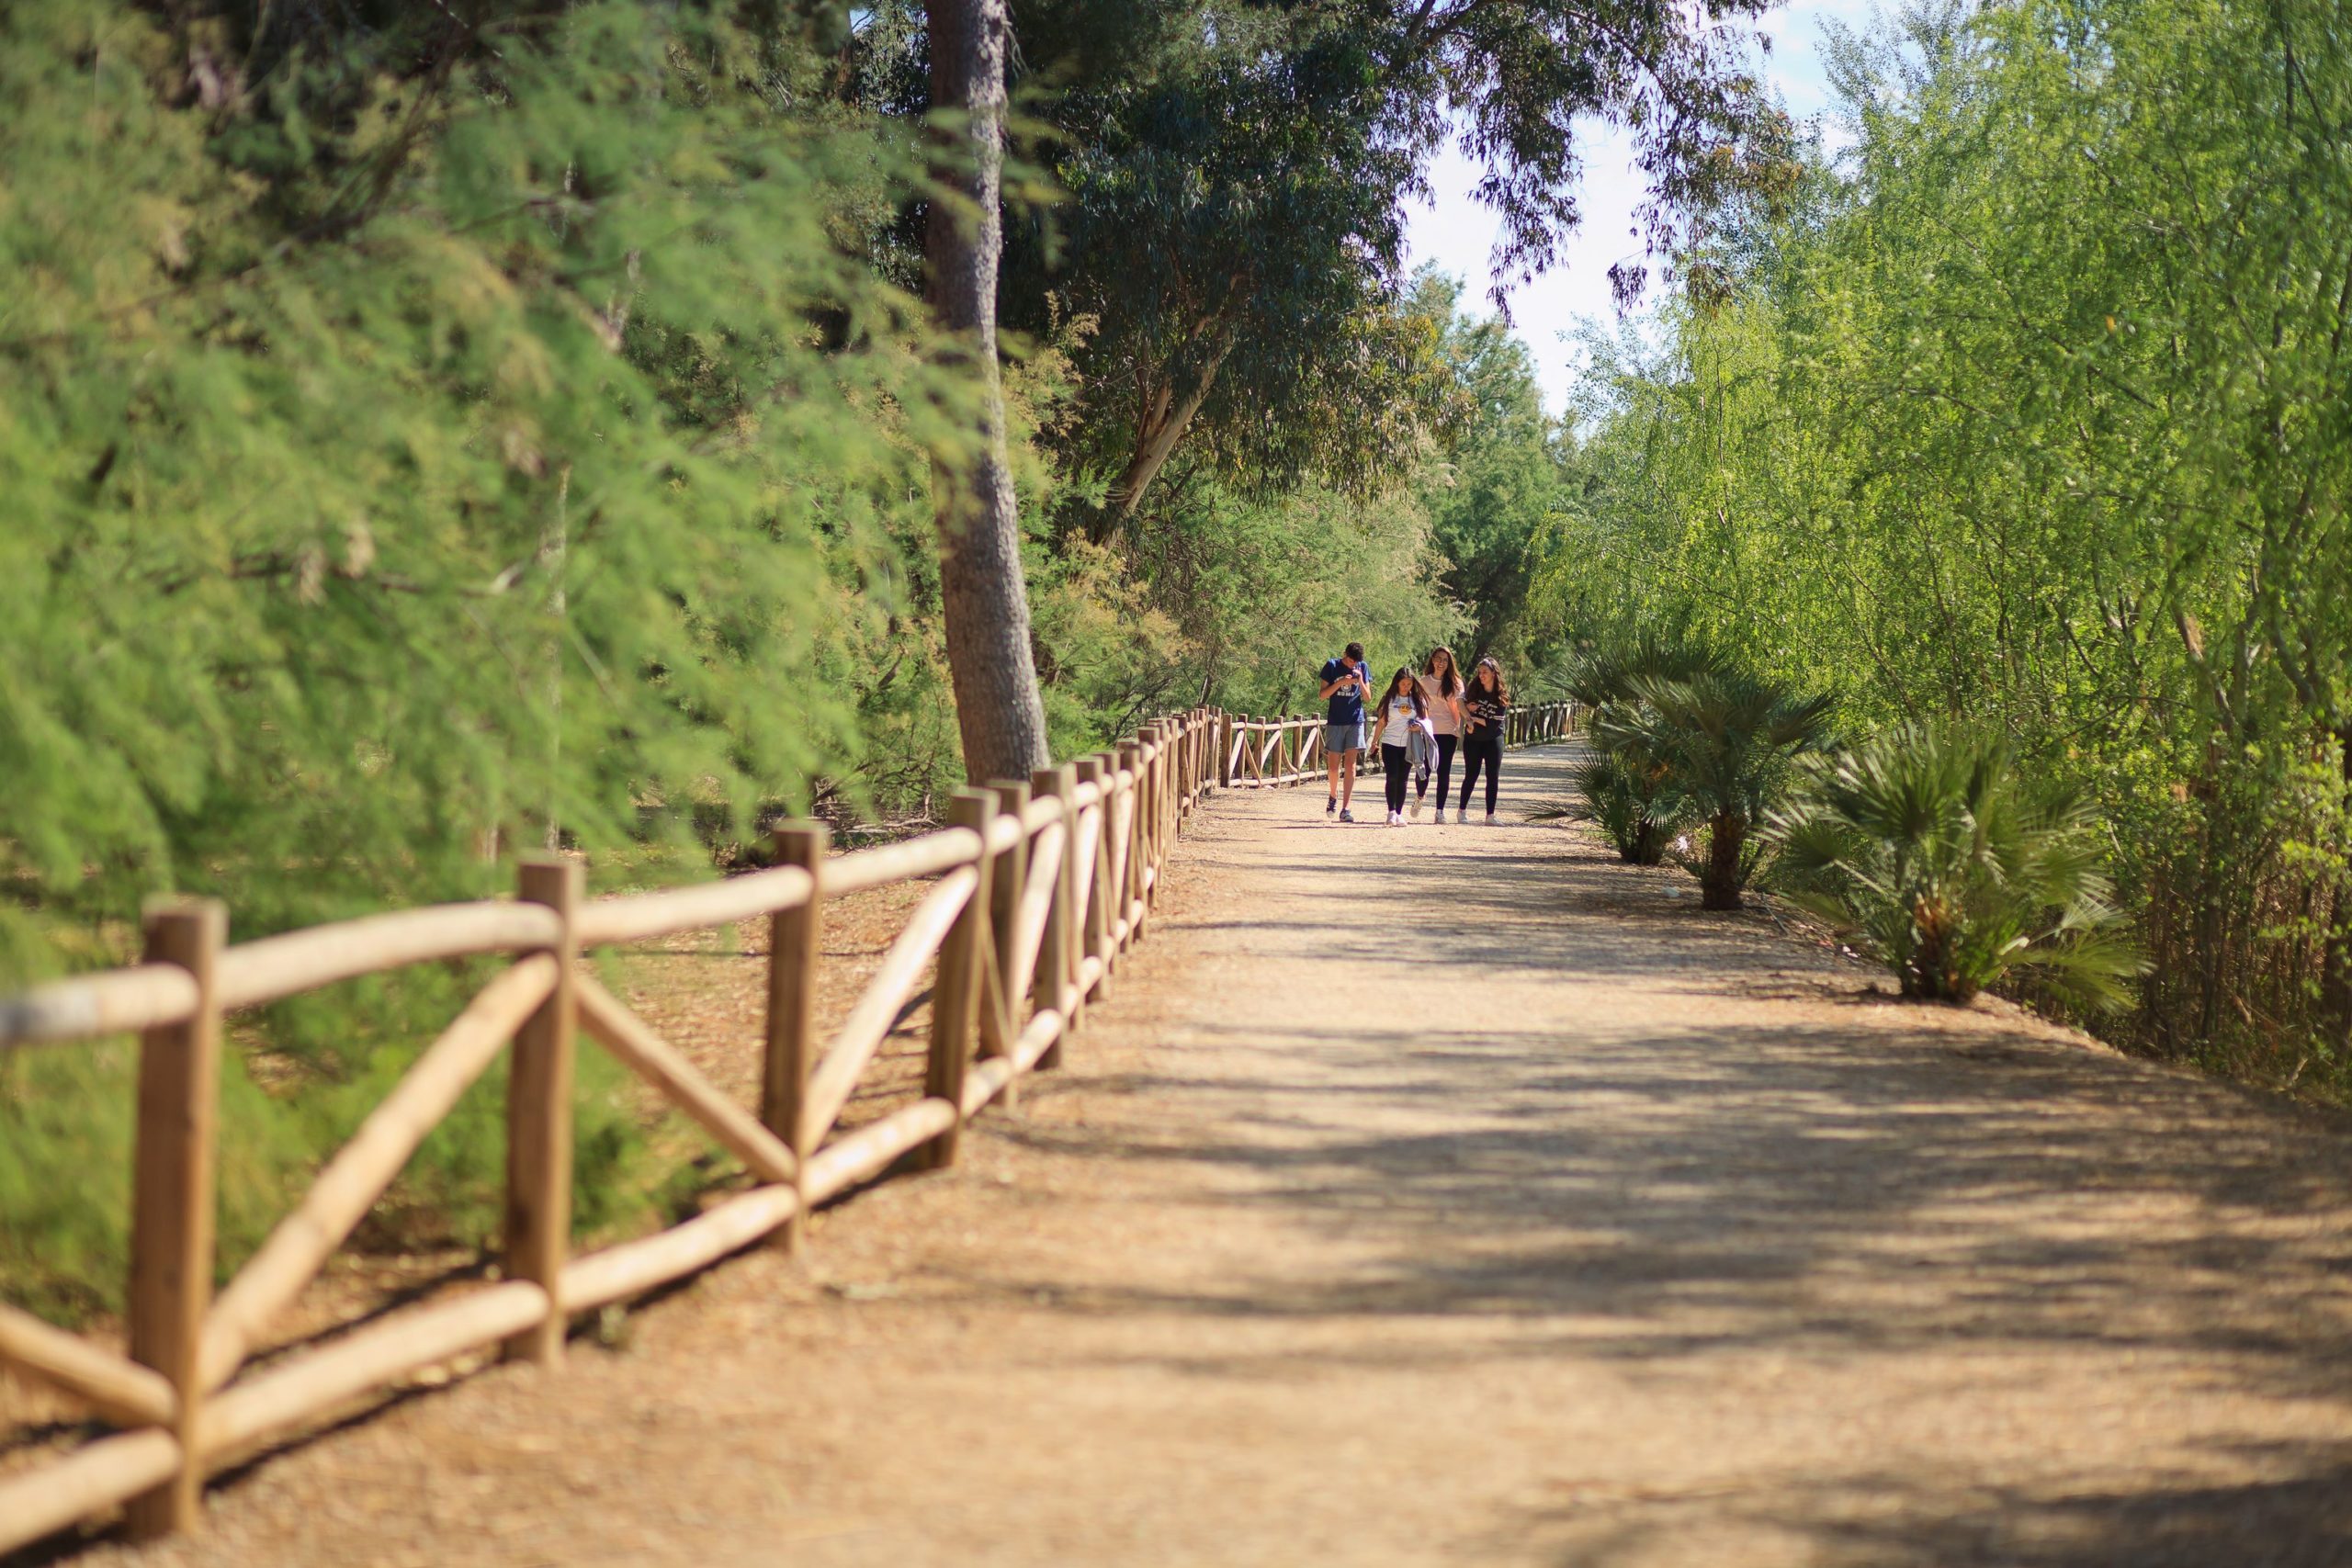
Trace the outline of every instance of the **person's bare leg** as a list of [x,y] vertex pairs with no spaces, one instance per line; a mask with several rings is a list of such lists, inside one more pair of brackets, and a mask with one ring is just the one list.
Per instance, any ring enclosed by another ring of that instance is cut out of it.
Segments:
[[1336,800],[1340,793],[1341,753],[1338,751],[1326,751],[1329,797]]
[[1341,768],[1341,810],[1349,810],[1351,807],[1352,791],[1356,778],[1359,751],[1351,749],[1344,751]]

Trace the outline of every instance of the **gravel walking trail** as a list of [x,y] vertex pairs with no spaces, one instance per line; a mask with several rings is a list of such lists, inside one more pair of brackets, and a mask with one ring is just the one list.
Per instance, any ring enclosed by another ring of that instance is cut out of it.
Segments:
[[[1578,832],[1554,828],[1328,826],[1314,787],[1214,797],[1177,855],[1159,914],[1058,1073],[1028,1079],[1021,1109],[977,1122],[956,1171],[893,1182],[820,1216],[803,1258],[752,1253],[636,1312],[608,1345],[582,1337],[560,1378],[507,1368],[414,1397],[230,1477],[201,1540],[85,1561],[269,1567],[300,1563],[1059,1564],[2017,1565],[2218,1568],[2352,1563],[2352,1144],[2341,1121],[2116,1056],[2006,1009],[1935,1011],[1870,997],[1870,976],[1756,916],[1702,916],[1679,874],[1625,869]],[[1565,751],[1507,758],[1509,796],[1564,793]]]

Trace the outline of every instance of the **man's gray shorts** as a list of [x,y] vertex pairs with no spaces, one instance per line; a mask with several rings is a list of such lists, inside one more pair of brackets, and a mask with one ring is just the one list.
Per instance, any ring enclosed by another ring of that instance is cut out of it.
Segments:
[[1365,744],[1365,724],[1358,723],[1327,723],[1324,728],[1322,744],[1326,753],[1335,755],[1347,750],[1362,750]]

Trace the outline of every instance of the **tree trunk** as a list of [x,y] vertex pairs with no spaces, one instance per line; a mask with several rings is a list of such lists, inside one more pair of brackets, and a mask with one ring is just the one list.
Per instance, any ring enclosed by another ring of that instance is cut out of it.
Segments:
[[1710,828],[1708,859],[1702,883],[1702,908],[1710,910],[1737,910],[1743,908],[1740,868],[1747,825],[1743,818],[1723,814],[1714,818]]
[[967,201],[932,203],[926,238],[930,300],[953,353],[980,387],[978,439],[967,454],[937,456],[933,463],[935,512],[943,543],[942,581],[948,659],[967,773],[972,781],[1026,777],[1051,760],[1033,657],[1016,502],[1007,458],[1006,420],[996,339],[996,298],[1001,240],[1000,186],[1006,109],[1005,67],[1011,41],[1008,0],[931,0],[927,6],[933,109],[958,118],[944,134],[954,144],[938,176]]

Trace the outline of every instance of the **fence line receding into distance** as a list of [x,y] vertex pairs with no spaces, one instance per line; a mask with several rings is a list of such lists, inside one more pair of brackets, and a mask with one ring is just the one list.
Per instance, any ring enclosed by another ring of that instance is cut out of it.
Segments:
[[[518,898],[390,912],[228,946],[226,910],[209,899],[159,901],[146,911],[144,961],[0,998],[0,1048],[139,1032],[127,1357],[0,1302],[0,1363],[74,1396],[119,1430],[0,1480],[0,1552],[125,1505],[132,1533],[147,1537],[196,1527],[205,1477],[309,1422],[440,1363],[491,1347],[546,1367],[561,1361],[570,1318],[670,1282],[773,1235],[792,1247],[811,1208],[903,1161],[919,1169],[952,1165],[964,1122],[1057,1053],[1148,925],[1173,842],[1208,788],[1294,784],[1308,778],[1322,731],[1317,718],[1250,719],[1204,708],[1151,724],[1114,750],[956,796],[944,829],[831,858],[821,824],[781,826],[772,867],[701,886],[586,900],[580,863],[553,857],[520,866]],[[513,953],[428,1047],[217,1295],[212,1233],[222,1015],[355,977],[440,959]],[[500,1281],[394,1312],[345,1336],[248,1369],[270,1325],[318,1275],[468,1088],[509,1048],[507,1187]],[[671,1229],[576,1257],[570,1251],[575,1032],[582,1030],[743,1163],[758,1184]],[[738,1105],[577,962],[588,951],[765,916],[770,923],[763,1074],[758,1111]],[[813,1036],[819,935],[828,897],[925,879],[930,884],[830,1043]],[[844,1131],[838,1119],[935,957],[923,1093],[876,1121]],[[1515,710],[1506,739],[1515,745],[1565,738],[1574,720],[1569,704]]]

